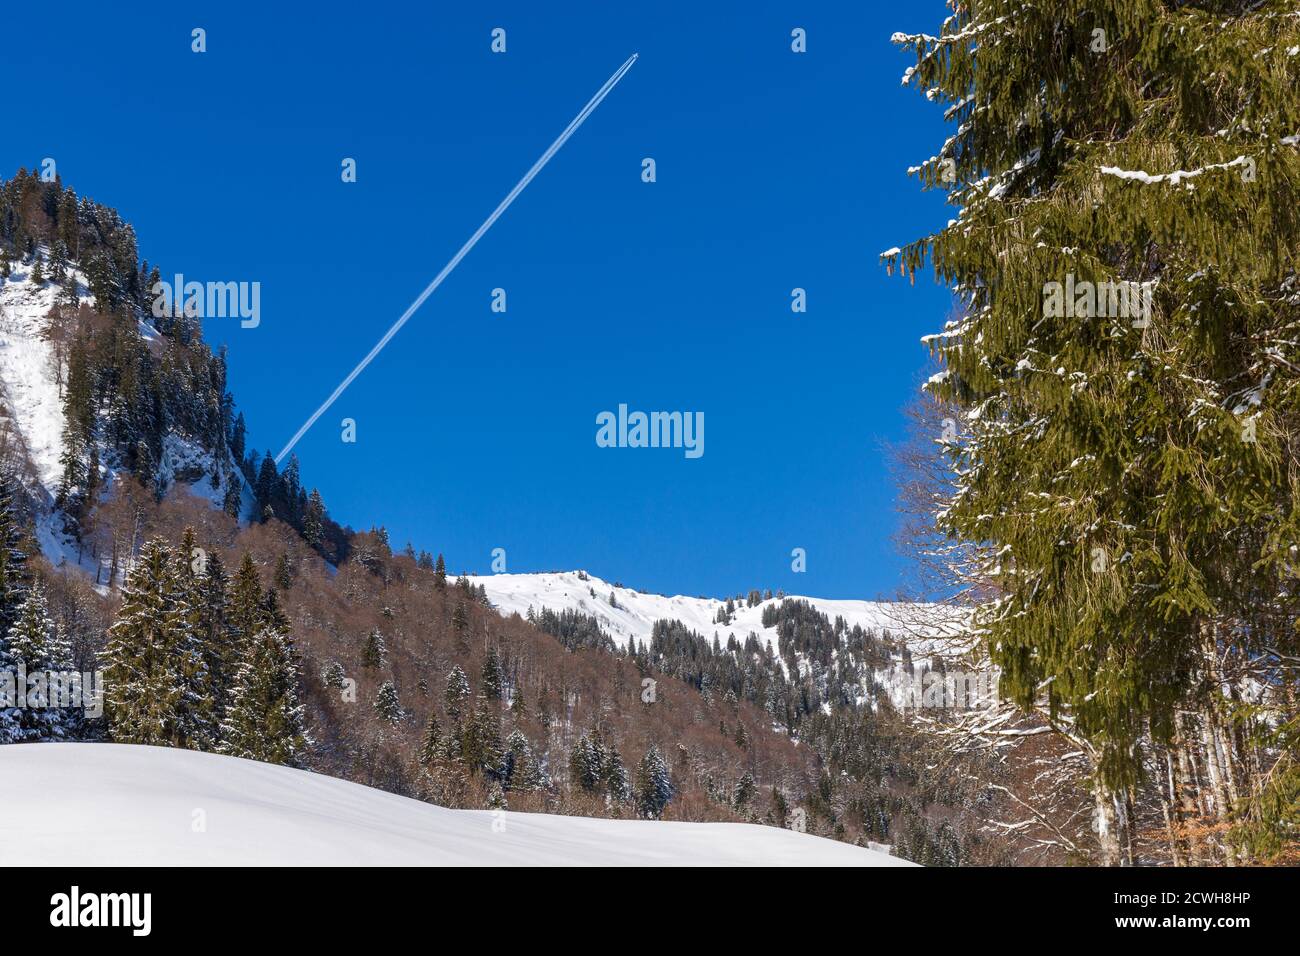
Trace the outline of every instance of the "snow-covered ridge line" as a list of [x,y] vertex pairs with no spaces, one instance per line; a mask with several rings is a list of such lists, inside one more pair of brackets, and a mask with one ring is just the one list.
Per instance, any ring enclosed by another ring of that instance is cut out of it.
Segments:
[[[840,842],[776,828],[749,824],[611,820],[498,811],[452,810],[314,773],[197,751],[128,745],[59,743],[0,747],[0,776],[32,785],[11,787],[0,805],[0,833],[6,834],[0,858],[9,865],[82,866],[295,865],[622,865],[913,866],[905,860]],[[206,829],[194,830],[195,808],[203,810]]]
[[867,629],[900,630],[905,625],[905,605],[859,600],[833,600],[795,595],[765,600],[752,607],[739,602],[729,624],[717,623],[718,612],[727,602],[711,598],[651,594],[611,584],[595,576],[578,571],[465,576],[471,585],[484,587],[490,600],[503,615],[526,615],[530,608],[539,613],[544,607],[558,613],[569,610],[597,618],[603,628],[621,648],[631,638],[648,643],[655,621],[675,620],[709,639],[716,633],[724,643],[729,634],[742,641],[751,633],[776,649],[777,631],[762,624],[763,609],[786,600],[805,600],[832,620],[842,616],[851,629],[855,624]]

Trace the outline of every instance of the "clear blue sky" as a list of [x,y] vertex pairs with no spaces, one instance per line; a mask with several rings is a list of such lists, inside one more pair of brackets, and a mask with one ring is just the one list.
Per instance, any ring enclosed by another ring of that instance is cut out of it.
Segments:
[[[297,447],[306,484],[319,486],[335,519],[359,528],[386,523],[394,542],[445,552],[451,569],[488,571],[493,547],[506,548],[509,571],[581,568],[650,591],[723,594],[764,586],[831,597],[890,596],[901,568],[889,539],[897,517],[880,443],[901,434],[901,410],[927,359],[918,337],[941,327],[949,297],[926,276],[914,287],[879,268],[878,252],[942,226],[952,211],[904,175],[947,136],[938,110],[898,81],[910,58],[888,42],[892,31],[936,30],[946,7],[927,0],[913,4],[591,4],[363,4],[291,13],[269,3],[70,5],[56,18],[35,4],[10,5],[0,79],[13,96],[0,151],[5,176],[53,156],[66,184],[118,209],[136,227],[142,254],[169,275],[262,282],[261,327],[210,320],[208,339],[229,344],[232,388],[256,447],[277,451],[412,300],[607,77],[634,51],[641,59],[615,91],[384,352]],[[634,409],[705,412],[705,456],[691,461],[675,450],[597,448],[595,416],[622,403]],[[190,53],[190,30],[206,28],[208,53]],[[808,53],[790,52],[791,28],[807,29]],[[342,158],[357,158],[358,183],[340,182]],[[808,313],[791,313],[790,291],[807,288]],[[490,312],[492,288],[507,289],[508,313]],[[807,573],[790,572],[791,548],[807,549]],[[357,420],[357,444],[340,441],[342,417]],[[507,53],[489,51],[492,28],[507,30]],[[656,159],[658,182],[640,182],[642,158]]]

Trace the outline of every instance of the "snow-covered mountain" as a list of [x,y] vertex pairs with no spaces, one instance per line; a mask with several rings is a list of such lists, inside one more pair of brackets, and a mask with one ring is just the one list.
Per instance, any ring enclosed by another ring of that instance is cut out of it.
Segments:
[[729,634],[742,641],[751,633],[775,648],[777,639],[776,627],[763,627],[763,610],[784,600],[805,600],[833,620],[841,616],[849,628],[858,625],[865,629],[900,630],[908,619],[905,606],[890,603],[856,600],[833,600],[793,595],[769,599],[750,607],[739,601],[728,624],[718,623],[718,613],[727,601],[712,598],[658,595],[618,586],[581,571],[465,576],[474,587],[483,586],[494,606],[504,615],[519,614],[525,617],[530,607],[538,613],[545,607],[556,613],[571,610],[597,618],[603,628],[619,646],[625,646],[629,638],[648,642],[655,621],[676,620],[709,639],[716,633],[724,643]]
[[[37,516],[37,533],[43,550],[51,562],[75,561],[79,550],[63,533],[52,505],[62,476],[63,434],[63,405],[48,318],[65,288],[52,280],[39,285],[30,280],[31,266],[16,262],[10,279],[0,282],[0,417],[0,430],[19,443],[32,468],[27,487],[43,512]],[[647,594],[574,571],[570,572],[470,576],[471,583],[484,586],[492,602],[506,615],[548,608],[557,613],[569,609],[598,618],[603,629],[622,647],[630,637],[647,642],[656,620],[677,620],[704,636],[733,634],[741,641],[752,632],[764,641],[775,642],[776,631],[762,625],[763,610],[773,599],[752,607],[739,602],[729,624],[717,622],[723,599]],[[164,483],[203,497],[219,508],[235,466],[232,462],[215,463],[206,451],[173,434],[166,436],[158,473]],[[843,617],[849,626],[890,630],[898,624],[900,606],[882,602],[804,598],[832,619]],[[69,279],[81,302],[92,302],[85,275],[72,269]],[[158,334],[147,322],[140,322],[141,335],[150,341]],[[252,497],[244,490],[245,514],[253,507]],[[104,463],[110,479],[113,462]],[[111,482],[105,482],[105,494],[111,494]],[[215,472],[219,483],[208,480]]]
[[[63,532],[53,505],[62,474],[64,419],[56,348],[48,317],[67,288],[75,288],[79,303],[92,303],[85,275],[73,268],[65,285],[50,281],[40,284],[31,281],[31,265],[15,261],[10,278],[0,281],[0,436],[18,445],[31,468],[24,485],[38,508],[35,518],[36,534],[45,556],[53,563],[76,563],[80,551]],[[180,488],[220,507],[235,467],[233,462],[215,463],[210,453],[174,433],[165,437],[157,475],[166,486]],[[103,464],[103,494],[111,494],[115,463],[110,459]],[[151,342],[157,339],[157,331],[145,321],[139,327],[142,338]],[[252,498],[245,489],[242,502],[245,510],[252,508]],[[209,479],[216,473],[216,485]]]
[[844,843],[772,827],[745,824],[627,821],[488,811],[450,810],[331,777],[229,757],[176,749],[124,745],[67,743],[0,747],[0,777],[33,784],[9,789],[0,807],[0,865],[733,865],[912,866],[904,860]]

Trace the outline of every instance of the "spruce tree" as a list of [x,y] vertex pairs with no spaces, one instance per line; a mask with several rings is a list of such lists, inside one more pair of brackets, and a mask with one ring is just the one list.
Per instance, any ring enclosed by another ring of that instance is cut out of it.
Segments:
[[0,475],[0,634],[7,633],[16,619],[18,610],[26,596],[29,578],[26,549],[23,544],[24,536],[14,493],[14,480],[7,475]]
[[444,700],[445,713],[454,721],[458,721],[463,714],[464,706],[470,695],[471,691],[469,682],[463,670],[457,664],[448,675],[445,685]]
[[81,704],[81,700],[67,700],[68,707],[61,707],[62,684],[73,664],[69,643],[50,617],[44,590],[38,582],[33,582],[17,613],[17,619],[6,636],[0,637],[0,667],[16,669],[21,663],[27,678],[27,708],[9,708],[0,714],[0,742],[56,740],[75,736],[81,727],[82,719],[73,708]]
[[652,746],[644,755],[639,765],[636,780],[636,801],[638,813],[646,819],[659,819],[673,795],[673,789],[667,765],[657,747]]
[[303,529],[303,537],[311,548],[319,550],[323,544],[325,511],[322,498],[318,490],[313,488],[310,494],[304,516]]
[[249,654],[240,666],[226,719],[222,726],[221,752],[229,755],[289,766],[302,766],[310,744],[306,731],[305,711],[298,698],[298,666],[292,643],[286,634],[266,627],[253,638]]
[[961,315],[928,341],[941,367],[927,387],[962,415],[959,429],[943,437],[953,468],[953,492],[937,514],[937,529],[963,545],[959,576],[992,600],[979,600],[973,625],[1001,673],[1001,692],[1024,707],[1038,710],[1092,755],[1102,863],[1127,861],[1125,807],[1144,777],[1145,741],[1179,748],[1179,712],[1204,713],[1207,732],[1219,733],[1226,707],[1216,663],[1294,649],[1297,594],[1285,570],[1300,535],[1300,482],[1296,465],[1300,356],[1294,347],[1297,251],[1300,247],[1300,75],[1300,26],[1291,3],[1274,0],[1197,4],[1080,2],[1038,8],[999,0],[959,4],[937,34],[895,35],[917,58],[904,80],[945,106],[957,129],[936,155],[913,170],[927,188],[941,188],[961,211],[944,230],[884,255],[887,264],[913,276],[927,261],[960,298]]
[[417,759],[423,766],[428,767],[441,757],[443,745],[441,727],[435,710],[431,712],[420,747],[417,753]]
[[504,787],[513,792],[529,792],[542,788],[541,770],[527,737],[519,730],[515,728],[507,739],[506,743]]
[[49,614],[44,591],[38,581],[31,585],[22,604],[18,609],[16,619],[7,636],[8,651],[13,660],[24,662],[28,672],[50,668],[64,668],[71,664],[69,651],[55,647],[54,623]]
[[372,629],[364,640],[361,655],[361,663],[363,667],[370,669],[377,669],[383,666],[385,661],[386,649],[382,634],[378,629]]
[[391,680],[386,680],[379,687],[374,704],[374,708],[381,721],[391,726],[397,724],[404,717],[404,712],[401,706],[397,690]]
[[105,711],[111,736],[119,742],[204,748],[212,742],[213,703],[208,676],[193,629],[192,613],[177,573],[175,555],[161,539],[152,539],[145,544],[122,589],[122,601],[104,653]]
[[482,668],[480,685],[482,694],[489,700],[500,701],[502,694],[502,670],[499,656],[494,647],[487,651]]
[[604,769],[604,777],[607,794],[614,803],[622,803],[627,801],[631,795],[629,776],[616,745],[611,744],[607,751]]
[[260,576],[251,554],[245,552],[230,589],[227,616],[231,641],[241,657],[254,636],[261,629],[264,618],[263,596]]

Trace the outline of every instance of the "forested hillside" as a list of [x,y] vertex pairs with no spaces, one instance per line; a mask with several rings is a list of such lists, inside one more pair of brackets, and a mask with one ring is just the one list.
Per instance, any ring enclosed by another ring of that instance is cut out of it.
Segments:
[[[53,671],[103,671],[104,714],[92,718],[74,708],[4,708],[3,738],[12,742],[83,738],[176,746],[310,768],[452,807],[498,807],[600,816],[760,822],[853,841],[892,844],[897,854],[931,864],[997,862],[1015,856],[1003,840],[991,841],[974,806],[998,804],[995,792],[925,775],[925,739],[894,713],[871,668],[895,654],[910,669],[905,647],[887,651],[884,632],[850,628],[796,602],[773,603],[763,623],[782,634],[777,650],[729,633],[725,609],[707,636],[669,619],[655,625],[653,639],[617,646],[598,621],[549,611],[503,617],[467,578],[448,577],[442,556],[393,550],[382,527],[358,533],[332,522],[318,493],[307,491],[292,458],[285,469],[245,448],[245,425],[227,388],[224,357],[207,346],[192,316],[153,316],[150,291],[158,269],[136,260],[135,235],[117,212],[22,170],[0,188],[0,321],[12,336],[4,368],[28,390],[5,417],[3,529],[11,542],[0,579],[0,664]],[[59,402],[59,435],[50,436],[36,395],[43,388]]]

